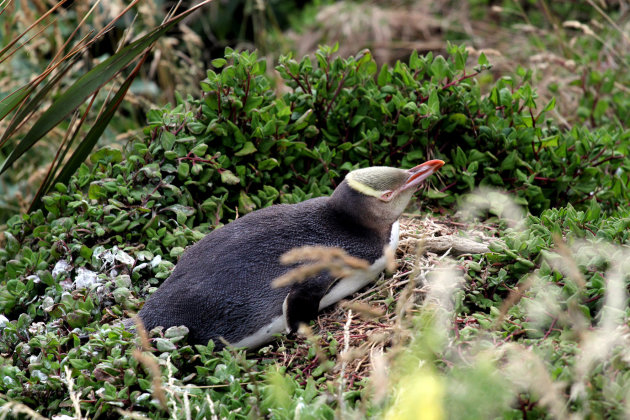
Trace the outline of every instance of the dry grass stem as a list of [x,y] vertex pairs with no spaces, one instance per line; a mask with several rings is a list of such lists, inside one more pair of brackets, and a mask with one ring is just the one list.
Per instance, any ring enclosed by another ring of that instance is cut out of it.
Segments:
[[[272,281],[272,287],[276,288],[290,286],[290,285],[304,281],[317,275],[324,271],[328,271],[331,276],[337,278],[343,278],[352,275],[358,270],[363,270],[369,268],[370,264],[365,260],[348,255],[343,249],[333,247],[311,246],[304,246],[306,247],[294,248],[282,255],[280,260],[282,264],[286,265],[303,263]],[[307,264],[308,260],[313,263]]]
[[[18,418],[18,415],[23,414],[31,419],[38,420],[46,420],[46,418],[42,416],[38,413],[29,407],[23,404],[14,401],[10,401],[0,407],[0,420],[5,420],[7,417],[12,419],[14,418]],[[1,394],[2,398],[7,398],[5,395]]]
[[299,327],[298,332],[305,337],[308,342],[315,348],[316,356],[319,364],[325,363],[328,359],[327,354],[323,351],[319,342],[321,337],[314,335],[312,328],[306,324],[302,323]]
[[344,301],[340,303],[340,307],[346,310],[351,310],[355,312],[360,316],[368,320],[377,320],[385,315],[384,309],[380,307],[371,305],[365,302],[354,302]]
[[369,384],[374,403],[379,404],[386,398],[389,387],[388,385],[389,379],[387,372],[387,362],[382,349],[373,349],[370,353],[370,368],[371,372]]
[[313,246],[303,246],[305,247],[295,248],[282,255],[280,260],[282,264],[287,265],[308,261],[325,262],[341,260],[347,265],[352,268],[361,269],[369,268],[369,263],[365,260],[348,255],[345,250],[335,247]]
[[124,410],[117,408],[116,410],[120,417],[135,420],[149,420],[149,417],[147,417],[138,412],[132,411]]
[[343,416],[344,410],[344,402],[343,393],[345,389],[345,376],[346,370],[348,363],[348,359],[350,348],[350,328],[352,321],[352,310],[348,310],[347,315],[347,320],[344,325],[343,334],[343,343],[344,347],[342,352],[340,353],[339,358],[341,361],[341,370],[339,379],[338,398],[338,406],[339,414]]
[[81,414],[79,394],[74,391],[74,382],[72,378],[72,373],[67,364],[64,367],[65,376],[65,380],[73,407],[75,412],[75,418],[78,420],[84,419]]
[[161,371],[157,362],[150,356],[144,353],[138,349],[134,349],[133,355],[145,368],[149,372],[152,379],[153,395],[159,402],[163,410],[168,410],[167,404],[167,400],[161,381]]
[[184,411],[186,420],[192,420],[192,417],[190,407],[189,394],[186,389],[183,393],[184,407]]
[[555,234],[553,237],[556,247],[557,252],[562,258],[562,265],[554,264],[552,260],[550,263],[556,268],[567,273],[568,277],[575,282],[580,289],[584,289],[586,282],[577,264],[569,247],[565,243],[562,238]]
[[134,320],[136,327],[136,332],[139,338],[141,347],[143,351],[151,351],[151,347],[148,334],[142,320],[139,316],[135,316]]
[[211,415],[211,420],[218,420],[218,416],[217,416],[215,411],[215,407],[214,403],[209,394],[206,394],[206,400],[208,403],[210,409]]
[[501,326],[504,321],[508,311],[521,300],[524,296],[525,292],[531,288],[532,284],[532,279],[528,277],[528,279],[511,290],[509,295],[503,302],[500,308],[500,313],[494,324],[495,329],[501,328]]
[[567,419],[566,408],[568,404],[566,399],[563,394],[565,384],[558,382],[554,382],[547,371],[545,363],[538,355],[519,344],[507,344],[502,348],[508,359],[508,363],[504,366],[504,371],[513,384],[522,390],[533,391],[540,396],[539,403],[543,406],[547,407],[554,418],[561,419]]
[[384,246],[383,254],[386,262],[385,269],[387,273],[392,274],[396,272],[397,266],[395,255],[395,251],[391,246],[387,245]]
[[[446,220],[435,220],[431,218],[405,217],[401,220],[399,245],[396,254],[398,269],[390,279],[383,276],[364,291],[322,313],[318,318],[314,328],[315,332],[310,331],[294,353],[278,353],[278,360],[281,365],[295,369],[295,365],[305,358],[309,348],[318,343],[316,349],[325,350],[329,344],[326,337],[331,337],[339,343],[348,344],[348,351],[338,356],[336,365],[324,374],[332,381],[338,381],[341,374],[342,365],[345,361],[344,381],[346,389],[352,388],[353,384],[374,375],[378,378],[373,391],[376,396],[386,392],[387,385],[382,379],[386,372],[379,370],[387,365],[385,359],[391,357],[410,336],[408,315],[412,315],[419,311],[422,299],[430,290],[426,277],[439,263],[442,256],[432,252],[417,253],[418,236],[423,234],[428,237],[454,235],[461,229],[468,228],[486,242],[488,226],[481,227],[482,231],[478,231],[463,223]],[[352,310],[353,315],[348,327],[347,310]],[[310,366],[302,366],[303,371],[309,372]],[[380,366],[378,373],[374,373],[374,366]]]

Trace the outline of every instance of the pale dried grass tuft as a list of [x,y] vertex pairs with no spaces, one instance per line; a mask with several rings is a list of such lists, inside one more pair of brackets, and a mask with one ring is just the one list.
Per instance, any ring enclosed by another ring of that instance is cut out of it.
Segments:
[[[23,415],[27,418],[37,420],[45,420],[46,418],[42,416],[38,413],[29,407],[21,403],[14,401],[9,401],[0,408],[0,420],[4,420],[8,418],[12,419],[18,417],[19,415]],[[0,394],[0,397],[7,398],[4,394]]]
[[297,283],[302,282],[317,275],[323,271],[328,271],[332,277],[342,278],[347,277],[353,274],[358,270],[364,270],[369,268],[369,262],[349,255],[341,248],[317,246],[304,246],[306,247],[295,248],[283,254],[280,260],[283,265],[301,264],[273,281],[271,286],[275,288],[284,287]]
[[288,36],[295,42],[298,57],[314,52],[319,44],[339,42],[340,46],[338,53],[341,56],[353,55],[363,48],[370,48],[376,61],[382,63],[405,58],[412,50],[427,51],[444,49],[445,44],[442,38],[442,24],[431,12],[432,5],[428,2],[415,2],[407,6],[396,4],[392,5],[341,1],[320,8],[316,16],[314,25],[302,33],[289,32]]
[[152,379],[153,396],[158,400],[162,409],[166,410],[168,409],[166,396],[161,381],[161,370],[158,364],[153,357],[145,352],[150,350],[150,346],[147,332],[140,317],[135,317],[137,334],[138,334],[143,351],[137,348],[133,350],[133,355],[145,368],[149,373]]

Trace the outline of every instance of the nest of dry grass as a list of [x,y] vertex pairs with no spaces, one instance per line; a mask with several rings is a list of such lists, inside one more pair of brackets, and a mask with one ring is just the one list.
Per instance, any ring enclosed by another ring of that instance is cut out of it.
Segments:
[[[410,318],[419,308],[430,287],[425,275],[435,270],[458,245],[441,252],[435,252],[431,245],[431,239],[461,237],[465,248],[468,239],[458,236],[462,230],[482,241],[473,243],[484,246],[492,237],[492,228],[473,229],[469,225],[449,220],[440,220],[429,217],[425,218],[410,215],[401,219],[399,244],[396,254],[396,271],[390,277],[383,274],[368,289],[361,291],[320,314],[313,327],[305,330],[294,339],[284,338],[266,349],[263,358],[271,357],[275,362],[304,379],[314,375],[318,368],[328,380],[342,380],[349,389],[370,376],[374,368],[374,355],[381,355],[407,342],[411,337],[409,326]],[[336,349],[331,352],[331,345]]]

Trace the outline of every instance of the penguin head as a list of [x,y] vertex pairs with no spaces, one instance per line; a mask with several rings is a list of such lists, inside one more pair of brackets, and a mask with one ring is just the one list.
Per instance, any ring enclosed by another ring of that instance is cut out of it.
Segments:
[[422,182],[445,164],[442,160],[431,160],[407,170],[389,167],[371,167],[354,170],[347,174],[345,179],[334,191],[332,200],[336,208],[347,213],[368,227],[386,230],[400,217],[410,201],[414,193]]

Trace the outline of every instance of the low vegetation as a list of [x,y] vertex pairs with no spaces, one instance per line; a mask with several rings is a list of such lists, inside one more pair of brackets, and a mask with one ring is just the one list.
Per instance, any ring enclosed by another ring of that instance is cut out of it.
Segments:
[[[427,418],[572,418],[626,417],[630,398],[628,309],[630,210],[630,131],[626,129],[627,103],[609,76],[583,78],[586,106],[592,109],[581,124],[567,126],[550,117],[557,100],[540,101],[530,71],[518,66],[511,75],[495,78],[486,54],[449,44],[446,55],[413,53],[406,62],[378,66],[368,49],[347,57],[335,57],[336,46],[322,46],[311,58],[280,57],[273,78],[266,62],[255,53],[227,49],[200,84],[199,96],[177,97],[177,103],[149,111],[143,134],[120,149],[108,146],[97,149],[66,183],[56,183],[37,211],[12,216],[3,233],[0,266],[0,417],[17,412],[30,417],[229,418],[412,418],[420,411]],[[170,272],[185,248],[212,230],[248,212],[277,203],[292,203],[329,193],[349,170],[372,165],[411,166],[433,157],[447,161],[405,221],[395,274],[382,277],[373,287],[327,313],[296,338],[279,337],[278,341],[250,354],[187,343],[187,329],[176,327],[135,335],[121,328],[119,321],[133,315]],[[467,235],[489,243],[490,253],[453,255],[422,252],[422,235]]]

